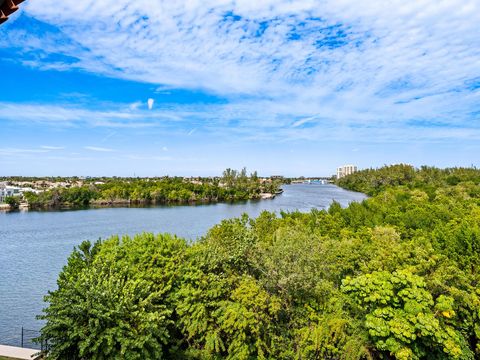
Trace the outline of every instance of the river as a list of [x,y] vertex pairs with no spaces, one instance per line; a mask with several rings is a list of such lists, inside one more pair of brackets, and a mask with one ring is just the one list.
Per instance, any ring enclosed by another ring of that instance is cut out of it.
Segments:
[[194,240],[205,234],[209,228],[227,218],[237,217],[244,213],[254,217],[265,211],[308,211],[313,208],[326,209],[334,199],[344,207],[353,201],[360,201],[367,197],[363,194],[347,191],[333,185],[307,184],[283,185],[284,193],[274,199],[230,204],[225,203],[190,206],[163,206],[136,208],[107,208],[61,211],[0,212],[0,344],[20,345],[21,328],[38,330],[42,324],[34,318],[39,314],[44,306],[43,297],[49,290],[55,289],[57,276],[74,247],[84,240],[95,240],[113,235],[134,234],[145,231],[155,233],[166,232]]

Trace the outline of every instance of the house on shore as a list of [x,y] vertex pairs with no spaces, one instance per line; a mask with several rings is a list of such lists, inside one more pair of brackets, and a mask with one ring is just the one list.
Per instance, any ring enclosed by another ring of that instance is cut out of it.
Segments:
[[6,185],[6,183],[0,183],[0,203],[4,203],[6,198],[11,196],[15,196],[15,189],[17,189]]
[[3,182],[1,183],[0,184],[0,203],[4,203],[6,198],[8,197],[15,196],[21,197],[26,192],[33,192],[38,193],[41,191],[31,188],[27,187],[23,188],[12,186],[7,185],[7,183]]

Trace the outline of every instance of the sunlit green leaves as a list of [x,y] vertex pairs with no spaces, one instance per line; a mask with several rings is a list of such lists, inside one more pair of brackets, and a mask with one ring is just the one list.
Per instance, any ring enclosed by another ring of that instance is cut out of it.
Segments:
[[48,358],[57,359],[82,358],[99,359],[125,358],[130,359],[161,358],[170,339],[169,330],[173,324],[172,314],[173,309],[169,296],[176,273],[175,268],[180,264],[178,255],[186,246],[183,241],[167,236],[154,236],[146,234],[137,236],[133,239],[126,237],[121,240],[113,238],[91,249],[87,242],[81,245],[82,252],[77,251],[70,257],[68,265],[61,274],[58,289],[45,298],[50,304],[43,317],[48,322],[42,332],[44,339],[50,342],[52,349]]
[[[430,168],[415,170],[407,166],[394,166],[378,171],[370,170],[342,180],[353,186],[372,190],[377,195],[359,204],[353,204],[344,210],[335,202],[329,211],[314,210],[310,213],[263,213],[255,220],[246,216],[221,222],[194,244],[166,235],[141,234],[133,238],[114,238],[92,245],[86,241],[71,255],[58,280],[58,288],[48,296],[43,335],[50,342],[52,359],[243,359],[472,359],[480,357],[480,178],[477,170],[459,169],[441,170]],[[226,173],[231,188],[236,180],[245,183],[245,173]]]
[[469,351],[462,349],[465,341],[461,333],[446,323],[443,318],[449,319],[455,315],[453,308],[454,299],[441,295],[435,302],[431,295],[426,288],[426,284],[423,278],[406,270],[399,270],[392,273],[384,272],[376,272],[359,276],[353,279],[347,278],[343,281],[342,289],[346,294],[351,294],[358,304],[358,314],[365,313],[364,325],[377,349],[387,351],[399,359],[420,359],[429,353],[438,358],[444,356],[444,358],[471,358],[473,354]]

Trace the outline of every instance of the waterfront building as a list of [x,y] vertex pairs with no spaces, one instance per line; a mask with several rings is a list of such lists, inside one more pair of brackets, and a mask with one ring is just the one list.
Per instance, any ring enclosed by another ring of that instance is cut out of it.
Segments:
[[4,183],[0,183],[0,203],[3,203],[4,201],[5,196],[6,198],[6,185]]
[[8,197],[15,196],[22,196],[26,192],[33,192],[38,194],[40,191],[35,189],[26,187],[22,188],[14,186],[10,186],[5,183],[0,183],[0,203],[4,203],[6,198]]
[[14,196],[15,194],[15,188],[7,186],[5,183],[0,183],[0,203],[3,203],[7,197]]
[[348,175],[352,174],[355,172],[357,172],[357,166],[355,165],[344,165],[342,166],[337,168],[337,179],[341,178]]

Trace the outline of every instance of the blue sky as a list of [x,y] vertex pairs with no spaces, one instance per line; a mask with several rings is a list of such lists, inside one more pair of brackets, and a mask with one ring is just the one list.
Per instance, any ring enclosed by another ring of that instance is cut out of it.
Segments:
[[115,0],[90,1],[64,0],[54,7],[46,0],[27,0],[8,22],[0,27],[0,72],[3,76],[0,91],[0,175],[216,175],[228,167],[258,170],[261,175],[282,174],[292,176],[333,174],[338,165],[353,163],[362,168],[400,162],[444,166],[480,166],[480,3],[475,0],[371,1],[335,0],[191,1]]

